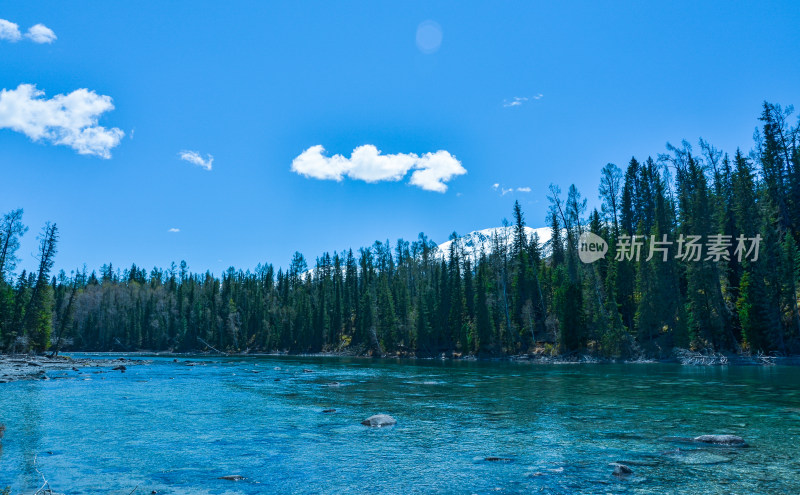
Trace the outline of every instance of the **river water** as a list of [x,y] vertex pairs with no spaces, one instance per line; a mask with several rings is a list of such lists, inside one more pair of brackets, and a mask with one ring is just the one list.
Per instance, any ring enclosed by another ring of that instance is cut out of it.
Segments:
[[[12,493],[34,493],[45,476],[54,492],[70,494],[133,494],[395,493],[800,493],[800,368],[785,366],[757,367],[690,367],[666,364],[541,365],[503,362],[401,361],[317,357],[270,357],[183,359],[148,357],[152,364],[130,367],[123,373],[109,369],[51,372],[49,379],[0,384],[0,423],[7,427],[0,454],[0,489],[10,485]],[[713,447],[671,439],[705,434],[736,434],[748,441],[747,448]],[[375,429],[360,425],[361,420],[381,412],[397,418],[396,426]],[[622,478],[612,475],[612,462],[625,462],[634,473]],[[229,475],[243,475],[241,482],[217,479]]]

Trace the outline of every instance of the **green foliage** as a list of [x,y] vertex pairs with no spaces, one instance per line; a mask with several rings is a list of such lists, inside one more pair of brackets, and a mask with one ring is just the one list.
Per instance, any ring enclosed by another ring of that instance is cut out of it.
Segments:
[[[124,271],[107,264],[98,273],[75,272],[50,278],[58,235],[55,225],[47,224],[39,237],[38,270],[14,274],[19,239],[27,229],[21,222],[22,210],[11,211],[0,220],[0,347],[16,351],[43,351],[54,344],[54,354],[62,347],[85,350],[277,351],[314,352],[352,347],[363,352],[427,356],[456,353],[485,355],[593,352],[609,357],[667,356],[675,346],[717,351],[800,352],[800,142],[800,127],[788,124],[789,112],[765,102],[754,152],[748,157],[737,149],[733,159],[701,140],[698,156],[686,142],[653,159],[631,159],[624,173],[612,163],[601,169],[600,208],[585,216],[587,203],[573,184],[563,198],[559,186],[550,186],[548,223],[553,237],[546,245],[526,235],[524,214],[518,201],[512,206],[513,222],[497,232],[480,253],[467,257],[454,233],[450,250],[443,253],[422,233],[415,242],[377,242],[371,247],[321,255],[311,270],[305,256],[295,252],[287,271],[260,264],[253,272],[231,269],[220,275],[192,273],[186,263],[148,272],[134,265]],[[675,243],[680,236],[726,234],[734,241],[721,260],[680,261]],[[664,253],[642,250],[639,261],[618,257],[617,243],[623,236],[640,236],[647,246],[665,236],[673,242]],[[607,257],[586,265],[577,258],[578,240],[587,228],[608,241]],[[762,240],[758,260],[737,260],[736,238],[759,235]]]

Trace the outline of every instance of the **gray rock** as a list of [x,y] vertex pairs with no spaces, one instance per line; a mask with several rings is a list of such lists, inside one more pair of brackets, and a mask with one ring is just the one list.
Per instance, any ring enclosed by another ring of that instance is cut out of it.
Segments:
[[620,463],[612,463],[609,465],[614,467],[613,476],[625,476],[629,475],[633,473],[632,469],[628,466],[624,464]]
[[719,445],[732,446],[745,446],[746,444],[743,438],[735,435],[703,435],[693,438],[695,442]]
[[361,424],[372,427],[381,427],[395,425],[397,421],[392,417],[388,415],[382,414],[378,414],[370,417],[362,421]]
[[219,479],[231,481],[240,481],[245,479],[243,476],[239,475],[226,475],[228,476],[224,476],[217,478]]

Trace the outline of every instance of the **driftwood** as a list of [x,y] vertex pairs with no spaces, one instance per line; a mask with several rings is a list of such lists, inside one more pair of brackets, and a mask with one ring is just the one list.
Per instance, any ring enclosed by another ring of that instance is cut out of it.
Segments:
[[712,351],[705,354],[687,349],[675,348],[674,353],[679,362],[684,365],[728,365],[728,357],[720,353],[717,353]]
[[35,471],[41,476],[43,481],[43,485],[33,494],[35,495],[52,495],[53,493],[48,481],[42,472],[38,469],[37,465],[37,457],[35,454],[33,466]]
[[197,336],[197,340],[211,349],[217,352],[217,353],[225,355],[230,355],[226,352],[224,352],[217,349],[203,339]]
[[718,365],[726,365],[730,364],[737,365],[776,365],[777,356],[769,356],[761,352],[754,354],[747,352],[730,356],[712,351],[700,352],[677,348],[673,351],[675,356],[680,363],[684,365],[699,365],[703,366]]

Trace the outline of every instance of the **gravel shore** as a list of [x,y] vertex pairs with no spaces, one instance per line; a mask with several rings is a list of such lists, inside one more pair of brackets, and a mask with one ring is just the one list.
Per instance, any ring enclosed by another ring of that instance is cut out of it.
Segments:
[[12,355],[0,354],[0,384],[21,380],[37,380],[48,379],[47,373],[54,371],[80,371],[85,368],[104,368],[108,370],[124,371],[126,366],[145,364],[147,361],[121,358],[114,359],[73,358],[66,356],[52,358],[39,355]]

